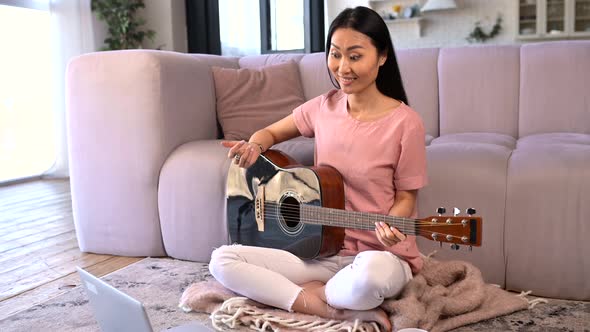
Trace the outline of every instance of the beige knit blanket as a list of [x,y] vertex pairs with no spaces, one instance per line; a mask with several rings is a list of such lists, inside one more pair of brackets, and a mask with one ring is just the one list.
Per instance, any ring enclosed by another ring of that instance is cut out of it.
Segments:
[[[400,328],[417,327],[432,332],[440,332],[525,309],[536,303],[536,299],[529,302],[525,297],[526,293],[518,295],[508,292],[494,285],[484,283],[481,272],[470,263],[462,261],[439,261],[432,258],[425,258],[424,268],[407,285],[398,299],[387,299],[380,307],[389,314],[395,332]],[[288,312],[275,308],[271,308],[251,300],[241,297],[225,288],[213,279],[193,284],[184,291],[179,305],[183,310],[210,313],[213,325],[219,329],[223,327],[237,328],[241,326],[260,331],[292,331],[296,330],[315,331],[347,331],[370,332],[379,331],[377,324],[368,322],[352,322],[332,321],[313,316]]]

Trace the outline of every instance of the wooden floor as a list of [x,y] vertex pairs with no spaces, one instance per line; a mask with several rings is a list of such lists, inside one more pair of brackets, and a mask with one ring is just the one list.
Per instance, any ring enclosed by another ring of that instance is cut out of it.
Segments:
[[92,254],[80,252],[76,238],[72,213],[69,180],[38,180],[35,181],[5,186],[0,186],[0,320],[61,294],[80,284],[75,268],[80,266],[97,276],[105,275],[142,259],[143,258]]

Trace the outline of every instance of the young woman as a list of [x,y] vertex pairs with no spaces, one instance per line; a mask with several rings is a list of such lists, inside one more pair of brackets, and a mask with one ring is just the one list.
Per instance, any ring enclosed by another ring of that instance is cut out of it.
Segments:
[[[404,217],[416,217],[417,190],[427,183],[423,124],[418,114],[409,107],[387,26],[378,14],[364,6],[344,10],[332,23],[328,34],[326,46],[327,65],[336,89],[309,101],[294,110],[291,115],[253,134],[249,141],[227,141],[222,143],[230,149],[227,156],[242,167],[250,167],[259,155],[275,144],[299,136],[315,137],[316,149],[316,164],[334,166],[343,175],[347,210],[360,211]],[[375,223],[375,231],[346,230],[344,245],[337,256],[305,261],[283,250],[236,245],[220,247],[213,252],[210,264],[210,272],[225,287],[257,301],[286,310],[312,314],[333,319],[376,321],[390,331],[392,326],[385,313],[377,307],[387,298],[397,296],[405,285],[422,266],[422,261],[413,236],[406,236],[396,229],[381,223]]]

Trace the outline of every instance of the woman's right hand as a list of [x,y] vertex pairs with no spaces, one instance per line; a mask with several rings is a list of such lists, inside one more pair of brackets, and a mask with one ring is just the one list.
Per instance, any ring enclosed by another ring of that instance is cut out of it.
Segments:
[[254,143],[250,143],[243,140],[241,141],[222,141],[222,145],[229,148],[228,157],[236,164],[240,167],[247,168],[254,164],[261,152],[260,146]]

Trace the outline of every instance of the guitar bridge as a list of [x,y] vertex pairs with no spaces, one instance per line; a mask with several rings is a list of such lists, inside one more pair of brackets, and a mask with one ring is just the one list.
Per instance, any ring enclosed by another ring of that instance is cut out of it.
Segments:
[[264,232],[264,203],[265,199],[264,194],[264,189],[265,187],[263,185],[259,185],[255,201],[255,216],[257,227],[259,232]]

